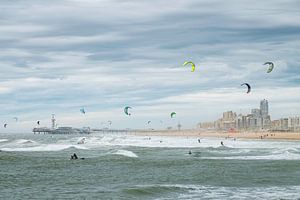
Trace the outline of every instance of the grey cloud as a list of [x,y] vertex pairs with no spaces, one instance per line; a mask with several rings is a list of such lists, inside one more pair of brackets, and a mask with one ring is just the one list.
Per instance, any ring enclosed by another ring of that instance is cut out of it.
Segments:
[[[66,115],[77,111],[77,107],[85,106],[94,111],[106,110],[111,111],[130,103],[139,107],[149,107],[154,103],[164,105],[160,100],[170,97],[202,92],[213,95],[216,89],[224,90],[223,94],[229,92],[224,88],[235,88],[239,91],[241,82],[251,82],[254,91],[259,90],[268,91],[267,87],[292,88],[299,86],[300,43],[298,37],[300,30],[300,14],[295,8],[300,4],[296,1],[282,1],[278,0],[270,2],[254,1],[198,1],[194,0],[180,1],[171,0],[165,1],[110,1],[81,1],[77,0],[61,1],[1,1],[0,6],[4,10],[0,14],[0,97],[3,108],[2,117],[14,114],[33,116],[56,112],[61,112]],[[190,69],[182,67],[184,60],[192,60],[197,64],[196,73],[190,73]],[[275,61],[275,68],[271,74],[266,74],[265,66],[261,65],[266,61]],[[168,102],[175,107],[184,108],[183,104]],[[193,119],[197,120],[197,114],[190,113]],[[293,104],[300,102],[297,96]],[[214,113],[221,111],[215,107]],[[197,106],[192,104],[186,107]]]

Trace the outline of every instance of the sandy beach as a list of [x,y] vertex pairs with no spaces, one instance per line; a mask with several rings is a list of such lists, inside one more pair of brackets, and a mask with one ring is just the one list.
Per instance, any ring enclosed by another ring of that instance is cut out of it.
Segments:
[[212,137],[227,138],[231,138],[256,139],[273,139],[294,140],[300,140],[300,133],[286,132],[233,132],[211,132],[196,130],[168,131],[161,130],[159,131],[140,131],[132,132],[131,134],[135,135],[146,136],[181,136],[202,137]]

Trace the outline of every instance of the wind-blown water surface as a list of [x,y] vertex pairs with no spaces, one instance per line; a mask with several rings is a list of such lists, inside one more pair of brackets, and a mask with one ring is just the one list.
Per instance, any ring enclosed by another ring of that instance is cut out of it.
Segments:
[[[21,134],[17,135],[0,135],[0,190],[2,199],[300,199],[300,141],[239,140],[208,138],[201,138],[201,144],[196,137],[155,137],[133,136],[124,134],[112,135],[39,135]],[[74,153],[85,160],[70,160],[70,156]],[[84,137],[86,138],[84,144],[76,144]],[[226,146],[220,145],[221,139]]]

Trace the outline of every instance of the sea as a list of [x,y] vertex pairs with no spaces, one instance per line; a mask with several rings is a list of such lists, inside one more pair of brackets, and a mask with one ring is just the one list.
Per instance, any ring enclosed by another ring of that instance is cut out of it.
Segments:
[[[273,200],[300,199],[300,141],[270,140],[252,140],[227,138],[183,137],[144,136],[129,135],[125,133],[111,134],[67,135],[36,135],[28,133],[26,134],[0,134],[0,199],[101,199],[107,200],[112,199],[172,200],[177,199],[262,199]],[[74,152],[79,159],[70,159]]]

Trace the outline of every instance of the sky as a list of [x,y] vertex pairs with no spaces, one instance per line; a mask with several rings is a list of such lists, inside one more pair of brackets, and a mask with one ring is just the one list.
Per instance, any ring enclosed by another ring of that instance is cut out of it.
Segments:
[[[224,111],[232,110],[238,113],[248,114],[252,108],[258,108],[261,99],[268,99],[271,119],[300,115],[300,2],[296,0],[249,1],[231,0],[226,1],[210,0],[95,0],[0,0],[0,121],[8,124],[7,129],[1,128],[0,132],[30,131],[35,126],[37,120],[41,120],[41,126],[50,126],[51,114],[55,114],[59,126],[89,127],[98,128],[108,125],[107,120],[113,121],[111,128],[163,128],[181,123],[183,128],[195,128],[197,123],[219,119]],[[194,73],[190,68],[181,66],[186,61],[193,61],[197,67]],[[273,72],[266,73],[268,67],[262,64],[271,60],[275,66]],[[252,92],[246,95],[246,88],[241,86],[245,81],[252,86]],[[123,111],[125,106],[131,106],[131,116],[126,116]],[[177,114],[175,118],[170,119],[170,114],[174,110]],[[83,106],[87,112],[84,116],[79,111]],[[13,118],[18,116],[18,122]],[[147,120],[153,121],[148,125]]]

